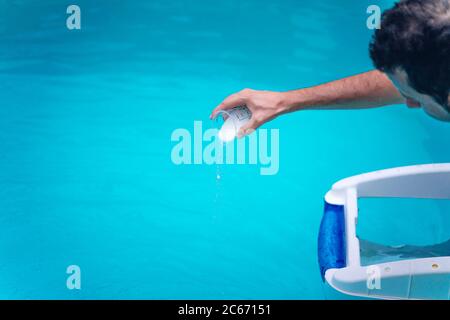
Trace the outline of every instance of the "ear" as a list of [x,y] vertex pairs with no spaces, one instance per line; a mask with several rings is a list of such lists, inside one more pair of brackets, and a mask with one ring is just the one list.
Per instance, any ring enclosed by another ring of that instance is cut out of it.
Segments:
[[447,101],[447,104],[448,105],[444,106],[447,112],[450,113],[450,95],[449,93]]

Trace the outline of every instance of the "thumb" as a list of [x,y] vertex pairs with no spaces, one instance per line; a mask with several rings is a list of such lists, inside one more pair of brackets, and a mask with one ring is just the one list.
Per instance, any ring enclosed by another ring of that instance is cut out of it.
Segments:
[[259,124],[255,119],[251,118],[247,123],[240,128],[237,134],[237,137],[240,138],[249,135],[255,131],[259,126]]

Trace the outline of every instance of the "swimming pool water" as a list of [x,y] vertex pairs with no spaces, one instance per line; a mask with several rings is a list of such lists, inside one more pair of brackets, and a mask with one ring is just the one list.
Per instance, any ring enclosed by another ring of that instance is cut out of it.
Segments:
[[[65,25],[67,2],[57,0],[0,2],[0,298],[65,299],[325,299],[317,262],[316,239],[322,213],[323,195],[336,180],[363,172],[403,165],[449,161],[450,127],[400,105],[378,110],[301,112],[278,118],[264,127],[280,129],[280,165],[278,174],[264,177],[253,165],[221,165],[218,183],[216,165],[174,165],[171,160],[171,133],[178,128],[192,128],[195,119],[207,123],[210,110],[229,94],[246,87],[271,90],[285,90],[308,86],[372,69],[367,47],[372,32],[366,28],[367,6],[376,3],[387,9],[393,1],[344,0],[302,1],[233,0],[221,1],[96,1],[76,0],[82,11],[82,30],[68,31]],[[449,232],[448,204],[434,202],[422,205],[391,206],[402,221],[382,218],[383,205],[368,203],[366,224],[361,224],[361,233],[374,240],[398,244],[403,233],[410,245],[444,241]],[[81,269],[81,290],[66,289],[66,267],[77,264]]]

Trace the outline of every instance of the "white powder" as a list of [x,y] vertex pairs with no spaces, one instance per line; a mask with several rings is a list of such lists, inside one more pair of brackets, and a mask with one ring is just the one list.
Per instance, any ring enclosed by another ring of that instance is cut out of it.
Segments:
[[237,133],[236,130],[234,122],[232,118],[228,118],[224,123],[219,132],[218,131],[218,136],[222,141],[227,142],[232,141],[235,137]]

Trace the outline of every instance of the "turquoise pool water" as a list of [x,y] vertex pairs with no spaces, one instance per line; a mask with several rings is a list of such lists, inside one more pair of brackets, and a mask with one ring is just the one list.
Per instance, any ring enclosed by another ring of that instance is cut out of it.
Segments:
[[[450,161],[450,127],[402,106],[351,112],[304,112],[281,117],[264,127],[280,129],[279,173],[265,177],[252,165],[221,165],[219,182],[216,165],[174,165],[171,160],[171,133],[178,128],[193,128],[194,119],[208,124],[209,111],[227,95],[245,87],[273,90],[285,90],[308,86],[372,69],[367,47],[372,32],[366,28],[366,8],[375,1],[360,0],[286,1],[137,1],[76,1],[82,12],[82,30],[69,31],[66,27],[66,0],[20,1],[2,0],[0,8],[0,298],[131,299],[325,299],[317,263],[316,242],[324,195],[334,181],[367,171],[412,164]],[[406,243],[420,245],[448,240],[450,232],[450,205],[437,201],[387,203],[368,200],[359,232],[366,238],[391,244]],[[81,269],[81,290],[66,289],[66,267],[77,264]],[[376,1],[384,9],[393,1]]]

